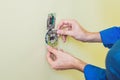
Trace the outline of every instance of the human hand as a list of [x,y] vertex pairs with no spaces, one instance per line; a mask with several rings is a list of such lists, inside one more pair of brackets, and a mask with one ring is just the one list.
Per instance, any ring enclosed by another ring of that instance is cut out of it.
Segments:
[[64,50],[58,50],[49,46],[47,48],[48,51],[47,56],[47,60],[49,64],[50,64],[53,69],[58,70],[74,69],[76,69],[82,71],[83,71],[84,67],[85,67],[86,63],[82,61],[81,60],[74,57],[68,53],[63,51]]
[[57,33],[59,33],[57,34],[62,36],[62,39],[65,43],[66,41],[66,37],[69,36],[70,36],[76,39],[76,40],[85,41],[86,41],[86,38],[89,32],[84,29],[76,20],[63,20],[58,24],[58,28],[56,29],[58,29]]

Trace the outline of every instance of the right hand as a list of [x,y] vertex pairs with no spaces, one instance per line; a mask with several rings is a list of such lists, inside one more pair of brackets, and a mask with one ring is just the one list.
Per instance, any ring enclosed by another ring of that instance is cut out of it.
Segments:
[[76,20],[63,20],[58,24],[57,33],[58,35],[62,36],[62,39],[65,43],[66,41],[66,37],[69,36],[70,36],[76,39],[77,40],[84,41],[82,42],[86,41],[86,37],[88,33]]
[[58,24],[57,33],[58,35],[62,36],[62,39],[65,43],[66,41],[66,37],[69,36],[70,36],[76,39],[77,40],[85,42],[101,42],[101,40],[102,42],[101,37],[99,32],[89,32],[82,27],[76,20],[63,20]]

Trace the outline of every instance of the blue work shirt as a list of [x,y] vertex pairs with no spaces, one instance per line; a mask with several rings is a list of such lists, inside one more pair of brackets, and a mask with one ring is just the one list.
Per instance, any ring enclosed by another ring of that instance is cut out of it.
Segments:
[[86,65],[84,69],[84,73],[85,77],[86,80],[120,80],[120,27],[118,27],[114,26],[114,27],[101,31],[100,34],[102,41],[104,46],[110,48],[110,49],[107,55],[106,60],[106,69],[103,69],[93,65],[89,64]]

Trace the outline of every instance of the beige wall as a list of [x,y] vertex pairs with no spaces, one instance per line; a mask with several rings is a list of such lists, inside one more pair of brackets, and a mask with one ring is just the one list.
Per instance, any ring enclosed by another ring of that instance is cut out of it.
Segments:
[[[48,13],[53,12],[57,13],[56,14],[57,19],[57,23],[62,19],[75,19],[79,21],[84,28],[90,31],[99,31],[103,29],[107,28],[113,25],[119,25],[120,18],[119,14],[120,14],[119,6],[120,0],[1,0],[0,3],[0,80],[84,80],[84,77],[82,73],[78,71],[71,70],[63,71],[58,71],[52,70],[46,61],[46,56],[45,58],[46,52],[45,35],[47,31],[46,30],[46,21]],[[89,63],[91,63],[104,68],[104,66],[105,56],[108,50],[104,48],[102,44],[98,43],[99,44],[93,43],[94,44],[88,43],[84,43],[76,41],[72,38],[68,38],[67,43],[63,43],[60,38],[59,41],[58,47],[61,48],[75,56]]]

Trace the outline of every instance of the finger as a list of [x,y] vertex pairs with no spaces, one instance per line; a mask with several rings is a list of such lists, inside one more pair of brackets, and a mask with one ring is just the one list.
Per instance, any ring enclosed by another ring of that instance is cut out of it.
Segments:
[[66,34],[64,37],[64,42],[66,42],[67,36]]
[[[69,26],[63,26],[62,29],[57,30],[59,33],[59,30],[65,30],[63,31],[72,30],[70,28],[72,27]],[[58,37],[61,35],[57,33]]]
[[57,34],[61,35],[65,35],[72,36],[72,32],[70,31],[61,30],[57,30]]
[[62,39],[65,44],[66,40],[66,35],[62,36]]
[[62,28],[63,26],[67,26],[68,24],[68,22],[62,21],[58,24],[57,28],[58,30]]
[[63,43],[65,40],[64,38],[66,37],[62,36]]
[[59,30],[60,29],[64,27],[62,26],[67,26],[67,27],[71,25],[71,21],[69,20],[62,20],[58,25],[57,29]]
[[[65,44],[67,36],[68,35],[64,35],[63,37],[63,41]],[[66,31],[70,30],[68,29],[70,28],[65,28]]]
[[50,55],[51,59],[54,61],[57,59],[56,56],[57,55],[51,54]]
[[50,46],[47,46],[47,50],[51,53],[55,54],[55,56],[58,51],[54,48]]
[[47,60],[50,65],[52,65],[54,61],[51,59],[50,54],[52,53],[48,52],[46,58],[47,56]]

